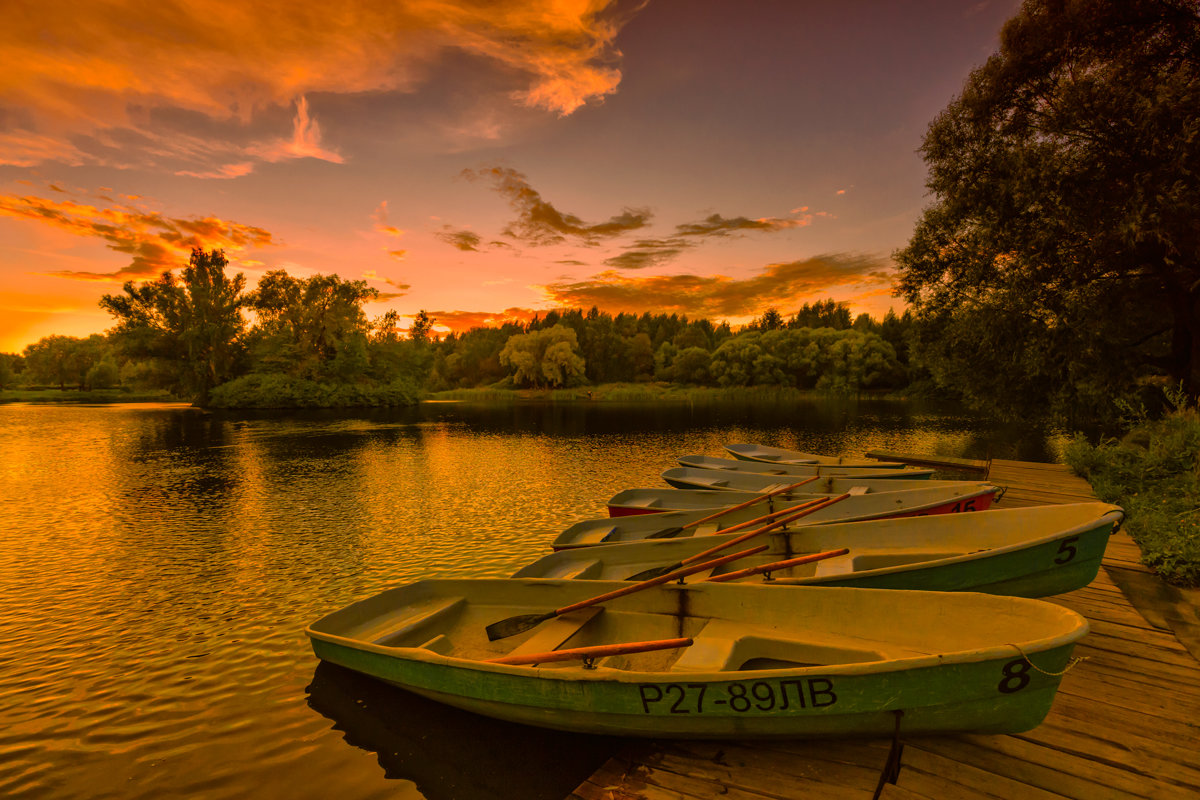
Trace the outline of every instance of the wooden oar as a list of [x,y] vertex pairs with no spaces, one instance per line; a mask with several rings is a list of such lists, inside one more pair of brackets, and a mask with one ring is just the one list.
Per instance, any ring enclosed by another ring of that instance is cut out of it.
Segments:
[[489,640],[493,641],[515,635],[530,629],[543,622],[566,613],[601,603],[645,589],[723,565],[730,562],[765,550],[767,546],[761,545],[750,549],[682,569],[625,587],[542,614],[520,615],[504,619],[487,626],[486,631]]
[[685,525],[664,529],[645,538],[673,538],[689,528],[693,528],[723,516],[729,513],[743,509],[785,493],[789,492],[818,479],[814,476],[789,485],[762,494],[756,497],[738,504],[724,508],[717,512]]
[[761,573],[776,571],[798,565],[849,554],[849,548],[841,548],[841,549],[803,556],[740,570],[711,577],[703,582],[721,582],[733,580]]
[[849,497],[848,493],[820,500],[774,522],[746,533],[670,565],[647,569],[625,579],[637,581],[645,580],[702,559],[722,550],[737,545],[757,536],[788,524],[796,520],[839,502]]
[[559,650],[489,659],[485,663],[516,665],[531,664],[580,659],[592,659],[606,656],[637,653],[691,646],[695,641],[691,638],[679,638],[675,639],[611,644]]

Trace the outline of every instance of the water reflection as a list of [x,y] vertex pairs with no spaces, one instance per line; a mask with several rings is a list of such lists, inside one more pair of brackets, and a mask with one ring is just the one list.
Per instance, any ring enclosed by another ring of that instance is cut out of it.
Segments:
[[426,800],[513,800],[562,800],[612,755],[623,740],[617,738],[556,732],[495,720],[455,709],[337,666],[320,663],[307,690],[309,706],[331,720],[350,745],[375,753],[387,778],[411,781]]
[[[623,488],[662,485],[658,474],[683,453],[719,454],[726,441],[755,441],[794,449],[856,454],[872,448],[959,456],[1045,458],[1056,441],[1038,432],[1013,433],[971,418],[893,401],[814,401],[752,404],[432,404],[398,411],[208,414],[181,406],[0,406],[0,724],[0,796],[153,798],[165,795],[324,797],[336,775],[339,797],[389,796],[403,783],[411,796],[462,797],[482,785],[508,761],[552,784],[576,781],[570,763],[552,758],[530,770],[522,766],[557,747],[562,735],[511,728],[439,708],[372,681],[320,668],[304,692],[315,663],[302,629],[324,613],[399,583],[426,577],[503,576],[546,552],[551,538],[576,520],[604,514],[604,500]],[[466,776],[457,751],[485,745],[502,755],[472,754],[483,767]],[[378,763],[328,729],[332,718],[351,741],[378,754]],[[579,768],[602,753],[580,745]]]

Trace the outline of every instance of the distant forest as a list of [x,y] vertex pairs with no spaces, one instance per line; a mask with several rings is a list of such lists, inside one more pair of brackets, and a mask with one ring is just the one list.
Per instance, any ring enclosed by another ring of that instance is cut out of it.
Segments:
[[399,331],[396,311],[369,320],[362,307],[376,295],[363,281],[345,281],[333,274],[296,279],[281,271],[268,272],[253,291],[246,291],[242,274],[228,276],[223,253],[196,250],[180,276],[165,272],[156,282],[125,285],[123,292],[100,300],[117,322],[107,334],[87,337],[46,336],[19,354],[0,354],[0,388],[117,389],[141,392],[162,390],[209,407],[324,407],[410,404],[429,391],[482,387],[547,389],[619,382],[651,382],[720,387],[776,386],[844,393],[897,389],[908,385],[913,371],[908,360],[911,317],[890,312],[880,322],[865,313],[853,318],[848,308],[832,299],[806,304],[788,317],[774,307],[738,331],[723,323],[664,314],[609,314],[596,308],[553,310],[526,323],[510,323],[436,337],[433,319],[422,310],[407,331]]

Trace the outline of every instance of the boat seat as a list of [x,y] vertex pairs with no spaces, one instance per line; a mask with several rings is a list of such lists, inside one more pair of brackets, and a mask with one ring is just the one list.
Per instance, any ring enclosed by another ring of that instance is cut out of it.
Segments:
[[717,478],[694,477],[691,482],[701,485],[710,486],[727,486],[729,480]]
[[693,636],[694,642],[671,666],[671,672],[709,672],[736,671],[748,662],[769,660],[779,664],[822,666],[924,656],[930,653],[887,642],[879,642],[815,631],[805,638],[748,623],[723,620],[712,620]]
[[549,652],[560,648],[594,618],[604,610],[602,606],[593,606],[558,616],[539,625],[531,637],[505,655],[514,656],[535,653]]
[[[413,634],[424,633],[426,628],[465,607],[467,601],[461,597],[438,598],[427,604],[410,609],[410,613],[398,619],[394,617],[387,617],[381,620],[374,620],[363,628],[353,632],[354,637],[379,645],[400,647],[413,645],[404,643],[417,637]],[[420,641],[429,641],[428,636]]]
[[561,569],[539,576],[543,578],[558,579],[590,579],[599,577],[604,565],[599,559],[591,559],[583,562],[569,562]]
[[849,489],[848,494],[852,496],[862,495],[866,494],[870,491],[868,486],[854,486]]
[[696,537],[714,535],[723,533],[723,529],[721,529],[719,523],[714,521],[714,522],[696,526],[693,530],[692,536]]
[[815,568],[814,577],[821,577],[833,575],[843,575],[853,573],[855,569],[855,564],[854,557],[850,555],[831,558],[820,561],[816,563]]

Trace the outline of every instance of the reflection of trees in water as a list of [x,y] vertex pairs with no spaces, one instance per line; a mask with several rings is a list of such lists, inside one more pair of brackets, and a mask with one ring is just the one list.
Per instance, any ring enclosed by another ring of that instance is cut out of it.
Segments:
[[503,722],[452,708],[343,668],[321,662],[307,688],[309,706],[331,720],[349,744],[376,754],[387,778],[411,780],[428,800],[496,799],[560,800],[578,786],[618,749],[623,739],[560,732]]

